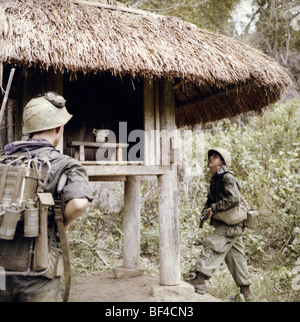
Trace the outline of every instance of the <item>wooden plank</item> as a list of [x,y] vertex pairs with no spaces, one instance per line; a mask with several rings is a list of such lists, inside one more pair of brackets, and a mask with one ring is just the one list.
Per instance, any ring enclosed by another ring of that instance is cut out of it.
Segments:
[[88,176],[131,176],[129,175],[136,176],[161,175],[165,173],[168,168],[169,167],[161,166],[132,166],[128,165],[120,166],[112,166],[108,165],[104,166],[94,165],[89,165],[83,164],[87,171]]
[[134,166],[140,165],[144,165],[143,161],[110,161],[105,160],[103,161],[82,161],[81,163],[84,165],[88,165],[88,166],[92,165],[105,166],[122,166],[131,165],[129,166],[136,165]]
[[75,148],[75,153],[74,158],[77,160],[81,161],[85,161],[85,148],[89,148],[98,149],[108,150],[109,154],[109,157],[105,160],[101,160],[101,162],[106,163],[118,161],[120,163],[121,163],[123,158],[122,156],[123,154],[121,149],[126,148],[130,145],[129,144],[121,143],[108,143],[88,142],[75,141],[67,143],[67,147]]
[[90,142],[72,141],[73,142],[68,142],[67,145],[69,147],[78,147],[83,146],[89,148],[126,148],[130,145],[126,143],[106,143]]
[[91,182],[108,181],[120,181],[125,182],[127,180],[127,176],[89,176],[89,181]]

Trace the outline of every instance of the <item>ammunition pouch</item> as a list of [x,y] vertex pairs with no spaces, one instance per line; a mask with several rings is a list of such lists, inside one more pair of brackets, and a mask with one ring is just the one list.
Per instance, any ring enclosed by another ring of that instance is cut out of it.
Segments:
[[62,255],[62,252],[61,248],[55,247],[53,245],[50,249],[49,254],[49,267],[46,272],[41,276],[43,276],[49,279],[54,279],[54,278],[62,276],[64,271]]

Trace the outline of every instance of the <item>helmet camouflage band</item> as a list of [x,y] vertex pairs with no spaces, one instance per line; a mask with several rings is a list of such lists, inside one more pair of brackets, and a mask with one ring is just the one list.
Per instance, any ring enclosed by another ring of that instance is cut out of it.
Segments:
[[28,134],[38,132],[55,128],[66,124],[72,117],[68,112],[65,106],[66,101],[63,97],[53,92],[48,92],[43,96],[41,95],[30,100],[27,104],[24,109],[23,116],[23,127],[25,134]]
[[230,153],[226,150],[222,148],[217,147],[219,148],[214,148],[209,150],[208,152],[208,156],[209,158],[211,154],[215,152],[216,152],[221,155],[224,161],[227,168],[229,168],[231,165],[231,157]]

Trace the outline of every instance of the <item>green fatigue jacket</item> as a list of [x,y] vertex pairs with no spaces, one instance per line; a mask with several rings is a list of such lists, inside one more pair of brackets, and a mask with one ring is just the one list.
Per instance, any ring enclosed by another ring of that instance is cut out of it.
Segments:
[[[251,285],[247,265],[247,264],[244,254],[244,246],[242,238],[242,233],[243,229],[242,224],[232,225],[228,225],[225,223],[217,220],[212,217],[211,222],[216,229],[208,236],[203,241],[203,247],[196,263],[196,271],[201,272],[208,277],[211,277],[213,273],[225,259],[225,261],[237,285],[238,286]],[[229,171],[226,171],[222,174],[216,174],[211,178],[210,189],[205,207],[206,208],[211,208],[214,213],[221,211],[227,210],[237,205],[241,199],[239,183]]]
[[[89,186],[86,170],[78,161],[71,157],[61,154],[52,146],[38,148],[27,152],[21,152],[17,151],[12,155],[28,155],[28,153],[32,156],[38,155],[41,157],[49,156],[51,160],[50,161],[51,165],[50,176],[45,188],[45,192],[51,192],[54,198],[57,198],[57,185],[62,173],[66,174],[68,178],[65,186],[63,189],[64,200],[65,204],[72,199],[77,198],[85,198],[91,201],[92,199],[92,192]],[[10,270],[18,270],[18,263],[25,261],[29,253],[29,246],[30,248],[29,238],[23,237],[23,228],[18,224],[14,240],[10,241],[0,239],[0,266],[11,266]],[[51,224],[49,220],[48,225],[48,229]],[[47,217],[51,219],[51,214]],[[52,214],[52,220],[53,218],[53,212]]]
[[[213,213],[220,211],[224,211],[234,207],[238,205],[241,199],[240,190],[240,186],[236,178],[228,171],[224,173],[220,174],[216,173],[211,179],[210,184],[210,189],[204,209],[208,208],[212,209]],[[213,219],[213,221],[217,220]]]

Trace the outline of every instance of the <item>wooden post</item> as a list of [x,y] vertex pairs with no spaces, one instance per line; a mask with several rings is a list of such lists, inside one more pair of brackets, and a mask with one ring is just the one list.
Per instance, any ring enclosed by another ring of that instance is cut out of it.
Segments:
[[[58,94],[63,96],[63,76],[61,72],[59,71],[55,72],[52,68],[48,70],[46,77],[46,85],[47,91],[53,91],[57,93]],[[63,139],[63,135],[62,138],[57,147],[56,147],[62,154],[63,152],[64,146]],[[84,153],[83,151],[83,155],[84,157]],[[82,151],[79,152],[82,153]]]
[[[178,194],[177,167],[174,165],[170,165],[170,169],[165,174],[158,177],[159,193],[159,206],[160,244],[159,248],[160,258],[160,284],[165,285],[177,285],[181,283],[180,262],[180,250],[178,210]],[[175,119],[174,93],[172,82],[164,78],[160,82],[160,121],[162,141],[162,159],[170,160],[169,154],[170,148],[170,140],[173,136],[176,128]],[[163,157],[167,155],[167,159]]]
[[125,182],[124,207],[124,219],[123,223],[124,243],[124,255],[123,260],[124,268],[131,269],[136,269],[140,267],[140,181],[139,177],[135,176],[128,176]]
[[146,137],[145,138],[144,161],[144,165],[160,165],[160,152],[159,133],[160,129],[159,122],[159,81],[154,79],[144,79],[144,129]]
[[151,136],[151,132],[155,130],[154,117],[154,97],[153,80],[148,79],[144,79],[144,129],[146,137],[145,136],[144,157],[144,164],[147,165],[154,165],[154,158],[155,154],[154,147],[154,141],[153,141]]

